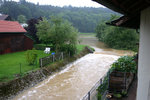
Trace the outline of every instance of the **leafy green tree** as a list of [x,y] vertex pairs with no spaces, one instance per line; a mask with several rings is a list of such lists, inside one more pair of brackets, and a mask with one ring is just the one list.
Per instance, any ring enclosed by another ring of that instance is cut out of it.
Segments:
[[49,18],[50,15],[59,16],[60,16],[64,19],[67,20],[72,23],[72,25],[76,28],[81,32],[93,32],[96,30],[94,30],[99,21],[106,20],[108,20],[110,17],[110,15],[116,13],[106,8],[92,8],[84,7],[80,8],[68,6],[69,7],[56,7],[48,5],[37,5],[33,3],[29,2],[26,2],[26,0],[19,0],[19,3],[14,1],[15,0],[5,0],[5,3],[4,0],[0,7],[0,12],[6,14],[10,15],[12,19],[17,20],[17,18],[19,15],[23,15],[26,16],[27,20],[29,20],[32,18],[37,18],[45,16],[47,18]]
[[[98,39],[108,45],[109,47],[117,49],[125,49],[137,51],[137,48],[136,43],[138,42],[139,38],[139,34],[137,34],[135,30],[131,29],[124,28],[111,26],[107,25],[104,23],[99,23],[96,28],[96,31]],[[109,22],[119,17],[115,15],[111,15],[111,17],[109,21]]]
[[103,22],[99,22],[101,23],[97,25],[95,30],[96,32],[96,37],[101,41],[103,41],[105,36],[104,37],[105,33],[104,35],[105,31],[106,27],[107,29],[107,24],[106,26],[105,21],[101,21]]
[[23,15],[19,15],[17,19],[19,22],[20,23],[26,23],[26,19],[27,20],[25,16]]
[[46,43],[51,43],[56,51],[60,51],[65,47],[63,46],[70,45],[68,46],[74,48],[76,44],[77,40],[77,35],[78,31],[67,21],[65,21],[62,19],[58,17],[51,17],[50,21],[48,22],[47,18],[46,20],[45,18],[42,22],[41,20],[37,26],[37,35],[38,35],[40,40]]
[[0,0],[0,6],[4,3],[2,2],[4,1]]
[[112,27],[107,28],[106,32],[107,34],[105,37],[104,42],[109,46],[113,48],[120,49],[135,50],[136,50],[136,44],[138,41],[138,35],[135,30],[131,29],[116,27],[110,26]]
[[40,40],[47,45],[49,43],[50,43],[51,40],[50,27],[51,29],[50,24],[46,18],[43,18],[43,20],[38,22],[40,23],[36,25],[37,31],[37,36],[39,37],[39,41]]

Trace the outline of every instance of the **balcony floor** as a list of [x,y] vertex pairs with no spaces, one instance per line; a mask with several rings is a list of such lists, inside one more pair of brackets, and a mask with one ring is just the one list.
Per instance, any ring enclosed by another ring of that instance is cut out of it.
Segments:
[[[128,92],[127,97],[125,97],[121,99],[119,99],[120,100],[136,100],[136,96],[137,88],[137,79],[134,79],[134,80],[131,85]],[[118,100],[118,99],[110,99],[113,100]]]

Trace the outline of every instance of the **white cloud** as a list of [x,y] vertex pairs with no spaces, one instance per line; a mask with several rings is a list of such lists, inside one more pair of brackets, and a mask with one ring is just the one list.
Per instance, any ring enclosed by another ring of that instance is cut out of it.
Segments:
[[[65,6],[69,6],[69,5],[77,7],[105,7],[93,1],[89,0],[31,0],[33,1],[29,0],[25,0],[27,1],[35,3],[39,2],[39,4],[46,5],[44,4],[48,5],[61,6],[61,7]],[[16,1],[20,1],[18,0],[13,0]]]

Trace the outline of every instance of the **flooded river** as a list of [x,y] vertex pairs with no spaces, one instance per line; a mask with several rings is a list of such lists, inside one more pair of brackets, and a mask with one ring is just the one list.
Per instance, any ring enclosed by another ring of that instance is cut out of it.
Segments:
[[14,100],[80,100],[95,84],[108,70],[109,69],[111,64],[120,56],[126,55],[130,55],[133,53],[129,51],[117,50],[106,48],[104,44],[100,42],[94,37],[90,36],[90,37],[81,36],[82,41],[81,44],[86,44],[91,46],[96,50],[93,54],[89,54],[79,59],[71,64],[67,65],[67,67],[63,70],[54,74],[38,84],[31,88],[23,92],[14,98]]

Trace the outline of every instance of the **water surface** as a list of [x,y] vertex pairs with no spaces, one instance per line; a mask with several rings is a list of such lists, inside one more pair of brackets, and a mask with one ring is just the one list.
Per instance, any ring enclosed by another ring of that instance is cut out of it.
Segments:
[[90,37],[85,36],[81,36],[82,41],[81,44],[86,44],[91,46],[96,50],[93,54],[89,54],[79,59],[71,64],[67,65],[67,67],[63,70],[54,74],[38,84],[31,88],[25,91],[14,98],[14,100],[80,100],[95,84],[108,70],[109,69],[111,64],[121,56],[126,55],[130,55],[134,54],[130,51],[118,50],[107,48],[103,43],[98,41],[95,37],[90,36]]

